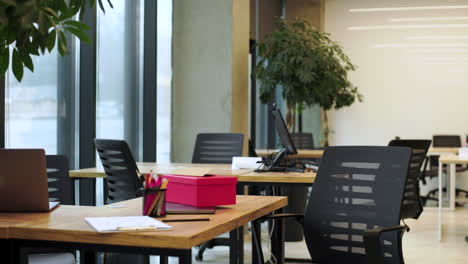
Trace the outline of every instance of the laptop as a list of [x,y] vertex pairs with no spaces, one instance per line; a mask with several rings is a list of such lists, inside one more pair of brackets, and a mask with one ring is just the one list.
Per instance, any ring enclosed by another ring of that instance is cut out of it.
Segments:
[[48,202],[48,179],[47,175],[45,151],[42,149],[0,149],[0,212],[46,212],[51,210],[59,204],[58,202]]

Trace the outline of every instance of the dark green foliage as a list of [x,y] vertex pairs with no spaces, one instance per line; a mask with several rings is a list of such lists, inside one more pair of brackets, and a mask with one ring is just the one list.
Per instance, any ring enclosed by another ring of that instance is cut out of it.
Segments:
[[276,85],[283,86],[283,96],[289,107],[296,107],[300,113],[304,106],[318,104],[325,110],[336,109],[353,104],[356,99],[362,101],[362,96],[348,79],[348,71],[355,71],[355,66],[351,63],[349,58],[343,53],[341,46],[331,39],[329,34],[320,32],[312,27],[306,20],[297,19],[288,24],[284,18],[278,18],[277,23],[277,30],[265,38],[258,46],[260,60],[257,65],[256,76],[261,82],[260,98],[263,103],[269,103],[274,97]]
[[[14,76],[21,82],[25,67],[32,71],[35,69],[30,55],[38,56],[48,51],[52,51],[58,39],[58,51],[63,57],[67,52],[67,45],[65,35],[66,31],[77,37],[82,41],[87,42],[91,41],[86,32],[90,27],[73,19],[78,15],[81,20],[87,7],[92,7],[96,4],[96,0],[0,0],[0,76],[4,75],[11,61]],[[100,8],[104,10],[103,0],[98,0]],[[112,7],[110,0],[107,0],[108,4]]]

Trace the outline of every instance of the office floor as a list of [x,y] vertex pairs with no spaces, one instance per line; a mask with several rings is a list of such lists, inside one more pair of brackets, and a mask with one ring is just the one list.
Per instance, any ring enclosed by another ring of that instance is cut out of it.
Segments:
[[[419,220],[410,220],[406,221],[412,230],[405,234],[403,247],[405,256],[405,262],[409,264],[415,263],[436,264],[444,263],[457,264],[463,264],[467,263],[468,253],[468,243],[465,242],[465,236],[468,235],[468,208],[465,207],[454,212],[444,211],[444,233],[442,242],[437,241],[437,210],[433,209],[428,209],[424,211]],[[228,251],[226,247],[216,247],[218,248],[206,250],[203,263],[228,263]],[[286,244],[286,257],[305,258],[309,255],[304,242],[291,242]],[[246,234],[245,241],[245,263],[251,263],[250,235]],[[170,263],[177,263],[177,259],[170,259]],[[157,258],[153,258],[151,263],[158,263]],[[197,250],[193,249],[193,254],[195,257]],[[266,255],[268,254],[266,248],[264,251]],[[266,233],[262,236],[266,239]],[[194,259],[194,263],[197,263]]]

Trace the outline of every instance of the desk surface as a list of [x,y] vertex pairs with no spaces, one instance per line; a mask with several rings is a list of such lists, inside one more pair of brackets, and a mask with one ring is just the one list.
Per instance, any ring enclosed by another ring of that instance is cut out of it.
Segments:
[[443,155],[439,157],[439,162],[446,164],[468,164],[468,160],[466,159],[460,159],[458,155]]
[[[324,150],[310,150],[298,149],[297,151],[298,153],[294,155],[289,155],[295,158],[320,158],[323,156]],[[256,154],[261,157],[265,157],[273,153],[279,151],[276,149],[256,149]]]
[[428,155],[436,155],[453,154],[457,154],[459,149],[460,148],[442,147],[430,147],[428,151]]
[[[114,208],[109,206],[99,207],[75,206],[61,206],[49,213],[0,213],[0,230],[4,230],[8,225],[7,236],[2,238],[34,240],[44,240],[64,242],[90,243],[94,244],[151,247],[160,248],[189,249],[219,235],[237,228],[287,205],[287,197],[255,196],[243,196],[237,196],[237,205],[219,207],[214,215],[209,215],[210,221],[196,222],[173,222],[169,223],[174,229],[168,231],[134,232],[97,233],[85,222],[84,217],[113,216],[122,216],[141,215],[141,198],[118,203],[127,206],[123,208]],[[193,215],[170,215],[165,218],[173,218],[194,217]]]
[[[239,182],[256,182],[263,183],[267,182],[280,183],[305,183],[309,184],[314,182],[316,173],[311,171],[305,173],[287,172],[272,172],[256,173],[249,170],[232,170],[231,165],[225,164],[195,164],[173,163],[136,163],[141,173],[148,173],[152,170],[158,174],[173,173],[178,169],[191,168],[189,167],[200,168],[210,168],[210,173],[212,174],[228,176],[236,176]],[[90,169],[85,169],[70,171],[70,177],[77,178],[99,178],[106,177],[103,168],[88,168]]]

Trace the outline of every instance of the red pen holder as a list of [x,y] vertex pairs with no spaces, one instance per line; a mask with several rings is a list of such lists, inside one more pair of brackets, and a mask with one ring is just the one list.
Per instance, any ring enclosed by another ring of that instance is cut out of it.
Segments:
[[166,214],[166,189],[154,188],[146,188],[141,190],[143,197],[143,215],[154,217],[160,217]]

